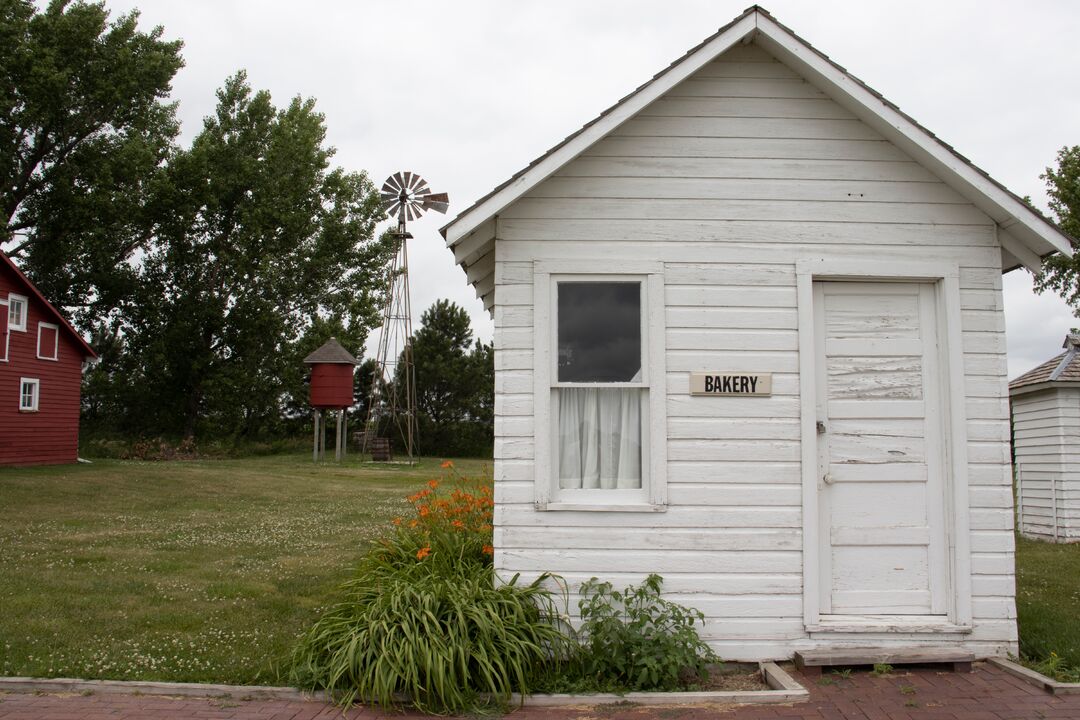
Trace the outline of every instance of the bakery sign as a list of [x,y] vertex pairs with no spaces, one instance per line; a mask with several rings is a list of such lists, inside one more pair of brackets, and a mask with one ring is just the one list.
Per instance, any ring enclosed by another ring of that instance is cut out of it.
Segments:
[[695,396],[770,396],[772,391],[772,374],[737,373],[727,372],[692,372],[690,376],[690,395]]

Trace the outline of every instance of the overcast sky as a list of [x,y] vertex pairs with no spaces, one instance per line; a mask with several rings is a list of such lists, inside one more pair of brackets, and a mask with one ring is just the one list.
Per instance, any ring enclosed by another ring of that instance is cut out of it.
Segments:
[[[414,170],[451,198],[450,216],[433,215],[412,225],[411,276],[416,316],[437,298],[448,297],[469,309],[478,336],[490,341],[493,326],[436,230],[451,217],[742,12],[749,0],[584,1],[576,0],[393,2],[262,0],[105,0],[115,14],[138,7],[144,27],[163,25],[167,37],[183,39],[186,64],[173,83],[186,143],[215,106],[214,92],[228,76],[243,67],[255,89],[269,89],[279,107],[296,95],[317,98],[339,164],[350,170],[366,170],[378,185],[395,170]],[[1045,192],[1039,176],[1062,146],[1080,144],[1079,3],[1066,0],[1034,2],[850,2],[775,0],[764,5],[779,20],[884,95],[1016,193],[1030,196],[1045,209]],[[1057,354],[1068,328],[1080,324],[1058,297],[1034,295],[1025,270],[1007,274],[1004,289],[1011,377]]]

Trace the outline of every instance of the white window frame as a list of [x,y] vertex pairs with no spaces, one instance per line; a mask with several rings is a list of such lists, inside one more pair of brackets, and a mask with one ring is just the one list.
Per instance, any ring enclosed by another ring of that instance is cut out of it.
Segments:
[[[815,638],[831,633],[881,633],[890,637],[899,632],[922,633],[970,633],[974,627],[972,617],[965,378],[958,264],[949,262],[883,261],[879,258],[846,261],[806,258],[796,261],[799,355],[801,415],[801,448],[803,515],[803,595],[804,627]],[[948,389],[943,399],[946,458],[945,517],[948,572],[946,591],[948,608],[946,616],[832,616],[827,621],[821,613],[819,597],[819,539],[824,527],[819,515],[817,463],[817,400],[816,395],[814,282],[820,280],[891,281],[911,281],[935,283],[938,305],[939,342],[942,347],[942,375]]]
[[0,362],[8,362],[9,342],[10,333],[9,331],[10,319],[8,315],[9,309],[8,299],[0,298],[0,312],[8,322],[8,326],[5,330],[1,339],[0,337],[0,349],[4,353],[0,358]]
[[[535,507],[539,510],[650,512],[663,512],[667,506],[666,344],[663,263],[621,261],[606,259],[562,261],[535,261],[533,269],[535,358],[534,363],[535,457]],[[561,281],[641,282],[641,302],[643,379],[641,383],[602,383],[614,387],[641,387],[648,396],[642,407],[642,486],[641,490],[595,489],[561,489],[554,469],[557,431],[552,399],[557,388],[590,386],[594,383],[557,383],[557,314],[555,284]]]
[[[19,412],[38,412],[40,401],[40,380],[36,378],[21,377],[19,385]],[[30,384],[34,386],[33,399],[33,403],[31,407],[25,406],[23,401],[24,395],[23,389],[26,384]]]
[[[58,361],[58,346],[60,330],[57,324],[43,322],[39,322],[37,336],[37,358],[43,360],[54,361]],[[51,357],[41,353],[42,328],[51,328],[54,332],[54,345]]]
[[[9,321],[8,326],[9,331],[16,331],[25,332],[27,328],[28,316],[28,297],[14,293],[9,293],[8,302]],[[11,303],[18,300],[21,304],[20,322],[16,323],[12,322],[10,317]]]

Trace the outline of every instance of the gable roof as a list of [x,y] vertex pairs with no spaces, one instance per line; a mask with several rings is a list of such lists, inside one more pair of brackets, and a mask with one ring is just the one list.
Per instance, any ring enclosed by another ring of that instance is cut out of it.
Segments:
[[96,353],[77,330],[73,327],[64,315],[48,301],[38,289],[14,263],[6,254],[0,251],[0,260],[14,273],[21,284],[26,288],[27,292],[44,306],[47,313],[53,316],[59,326],[65,330],[76,342],[82,349],[86,357],[94,358],[98,357]]
[[328,341],[307,356],[303,361],[306,364],[343,364],[356,365],[360,364],[353,355],[348,352],[333,336]]
[[470,206],[440,230],[488,311],[494,306],[494,250],[498,213],[592,146],[673,87],[739,43],[755,42],[933,173],[995,221],[1003,252],[1003,266],[1006,271],[1022,265],[1037,271],[1043,258],[1057,251],[1072,256],[1070,237],[1059,227],[878,93],[792,32],[761,7],[754,5],[651,79]]
[[1063,383],[1080,386],[1080,334],[1070,333],[1065,339],[1063,346],[1065,351],[1015,379],[1009,383],[1010,394],[1016,394],[1045,388],[1052,384],[1059,384]]

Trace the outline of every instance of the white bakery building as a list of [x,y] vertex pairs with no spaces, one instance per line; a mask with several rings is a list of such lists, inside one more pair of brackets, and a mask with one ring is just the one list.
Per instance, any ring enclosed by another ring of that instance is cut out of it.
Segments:
[[620,584],[660,572],[670,596],[707,614],[706,636],[723,657],[734,660],[790,657],[793,651],[845,646],[962,648],[983,656],[1016,652],[1009,417],[1001,274],[1022,265],[1036,270],[1046,254],[1070,251],[1067,235],[896,107],[755,6],[469,208],[443,228],[443,235],[496,323],[495,564],[504,576],[552,571],[575,585],[595,575]]
[[1062,353],[1013,380],[1009,385],[1013,423],[1013,441],[1017,494],[1017,528],[1027,537],[1056,542],[1080,542],[1080,334],[1071,333],[1065,337]]

